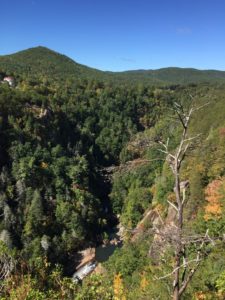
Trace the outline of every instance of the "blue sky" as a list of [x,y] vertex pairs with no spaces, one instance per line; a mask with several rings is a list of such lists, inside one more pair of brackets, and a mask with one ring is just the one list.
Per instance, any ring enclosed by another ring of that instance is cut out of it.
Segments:
[[153,69],[171,66],[186,67],[193,67],[201,69],[216,69],[225,70],[225,0],[53,0],[0,0],[0,55],[7,54],[31,47],[42,45],[69,56],[77,62],[103,70],[118,71],[136,69]]

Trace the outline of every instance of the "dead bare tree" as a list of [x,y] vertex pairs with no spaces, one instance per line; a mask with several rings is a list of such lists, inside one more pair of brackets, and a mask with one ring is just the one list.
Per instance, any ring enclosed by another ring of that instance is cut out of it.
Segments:
[[[193,276],[198,268],[201,261],[202,249],[207,239],[208,242],[208,232],[206,232],[206,236],[200,239],[201,244],[197,251],[196,258],[188,261],[186,256],[185,245],[183,234],[184,218],[183,216],[186,199],[185,194],[186,186],[182,187],[180,175],[180,170],[189,149],[193,143],[200,135],[200,134],[191,137],[188,135],[188,131],[192,114],[209,103],[196,107],[192,106],[186,111],[182,105],[175,103],[175,112],[182,127],[182,131],[178,145],[175,151],[171,152],[169,149],[169,139],[164,143],[160,141],[159,143],[162,147],[158,150],[166,154],[166,159],[174,175],[175,183],[174,191],[176,196],[175,204],[169,201],[168,202],[176,211],[176,235],[174,245],[175,243],[175,261],[172,272],[162,278],[173,275],[174,276],[173,287],[173,300],[179,300],[186,289]],[[181,270],[183,271],[181,275]]]
[[0,261],[0,280],[3,280],[7,278],[11,273],[14,267],[14,263],[13,258],[5,254],[1,256]]
[[6,245],[1,242],[0,243],[0,292],[4,287],[4,280],[6,280],[11,274],[15,266],[15,263],[13,258],[10,254]]

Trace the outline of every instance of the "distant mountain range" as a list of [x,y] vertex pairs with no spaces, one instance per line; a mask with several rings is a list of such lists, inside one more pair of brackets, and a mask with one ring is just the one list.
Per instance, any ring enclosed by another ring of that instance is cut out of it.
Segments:
[[225,71],[211,70],[199,70],[191,68],[179,68],[173,67],[154,70],[139,70],[119,72],[108,72],[102,71],[82,65],[63,55],[44,47],[39,46],[39,47],[32,48],[15,53],[10,55],[0,56],[0,73],[7,73],[7,75],[13,74],[17,76],[33,78],[44,77],[61,80],[76,79],[80,78],[106,81],[107,80],[118,82],[140,82],[152,84],[185,84],[205,82],[225,82]]

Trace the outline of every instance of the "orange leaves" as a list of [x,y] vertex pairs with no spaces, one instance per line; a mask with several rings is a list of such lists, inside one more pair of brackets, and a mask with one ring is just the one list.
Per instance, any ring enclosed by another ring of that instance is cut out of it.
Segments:
[[225,128],[223,127],[219,129],[219,133],[221,137],[224,137],[225,135]]
[[195,299],[198,300],[206,300],[207,298],[206,299],[206,294],[201,291],[199,293],[198,291],[195,295]]
[[223,196],[222,192],[225,184],[225,179],[223,178],[219,178],[221,179],[216,179],[209,183],[205,190],[206,199],[208,203],[207,204],[205,208],[205,213],[204,218],[206,221],[210,219],[218,219],[221,217],[222,213],[222,200],[224,196]]

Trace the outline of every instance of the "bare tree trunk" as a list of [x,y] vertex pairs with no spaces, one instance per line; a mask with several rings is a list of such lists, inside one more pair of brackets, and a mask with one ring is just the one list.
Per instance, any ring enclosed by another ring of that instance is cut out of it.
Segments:
[[182,245],[181,240],[182,236],[183,218],[183,205],[181,200],[180,189],[180,188],[179,167],[177,163],[177,161],[175,161],[175,189],[177,208],[177,235],[176,239],[177,243],[175,251],[175,263],[174,267],[175,271],[174,275],[173,292],[173,299],[175,300],[179,300],[180,281],[179,279],[180,273],[180,269],[182,253]]
[[[171,153],[168,148],[169,144],[169,138],[166,143],[159,142],[163,147],[164,149],[159,150],[167,155],[167,160],[172,170],[175,180],[175,187],[174,189],[176,197],[176,202],[175,204],[168,201],[168,202],[177,212],[177,220],[176,224],[177,230],[176,229],[177,235],[175,238],[175,260],[172,274],[174,275],[173,288],[173,292],[172,296],[173,300],[180,300],[182,295],[193,276],[199,265],[200,259],[198,252],[196,260],[196,265],[186,274],[187,269],[186,264],[185,247],[182,242],[183,222],[183,214],[185,198],[185,192],[181,196],[180,179],[180,170],[182,163],[185,159],[186,153],[190,146],[191,142],[199,136],[199,135],[192,137],[187,138],[187,133],[191,115],[194,111],[198,110],[206,105],[201,106],[196,108],[192,107],[186,112],[182,106],[176,103],[175,104],[175,111],[181,124],[183,128],[183,131],[181,135],[179,144],[175,152],[176,153]],[[180,276],[180,272],[182,267],[183,266],[184,270],[182,276]],[[182,265],[182,258],[184,259],[185,263],[184,265]]]

